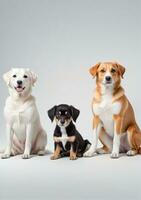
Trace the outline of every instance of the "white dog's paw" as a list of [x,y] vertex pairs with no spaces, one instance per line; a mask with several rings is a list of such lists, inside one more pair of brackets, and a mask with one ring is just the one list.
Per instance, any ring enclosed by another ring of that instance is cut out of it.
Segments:
[[115,159],[119,158],[119,153],[115,152],[112,152],[111,154],[111,158]]
[[89,150],[87,151],[82,155],[85,157],[90,157],[94,156],[95,152],[96,151]]
[[135,156],[136,155],[136,151],[132,150],[130,150],[127,152],[127,156]]
[[22,157],[24,159],[29,159],[31,157],[30,154],[23,154]]
[[37,155],[41,156],[45,155],[46,151],[45,150],[41,150],[39,151],[38,151]]
[[10,153],[5,153],[0,157],[3,159],[11,158],[10,157]]

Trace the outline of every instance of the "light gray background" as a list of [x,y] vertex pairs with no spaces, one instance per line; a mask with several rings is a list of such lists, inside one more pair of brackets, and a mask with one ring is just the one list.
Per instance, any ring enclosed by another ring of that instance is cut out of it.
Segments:
[[[3,116],[3,109],[6,98],[8,94],[6,86],[2,79],[2,75],[12,67],[28,67],[35,71],[38,75],[38,81],[33,92],[37,99],[37,103],[41,117],[42,123],[48,134],[48,148],[53,150],[52,134],[55,125],[51,124],[46,114],[46,110],[59,103],[67,103],[73,105],[82,110],[76,126],[83,135],[91,140],[92,136],[91,121],[92,117],[90,105],[94,87],[94,81],[88,72],[90,66],[100,61],[115,60],[124,65],[127,69],[123,83],[126,93],[132,104],[136,114],[137,121],[141,126],[141,114],[140,109],[141,96],[140,92],[141,76],[141,53],[141,4],[140,0],[129,1],[129,0],[59,0],[0,0],[0,91],[1,97],[0,104],[0,143],[2,148],[5,143],[5,124]],[[141,157],[137,156],[133,158],[129,158],[124,156],[117,160],[110,160],[109,155],[103,156],[97,156],[93,158],[83,158],[76,161],[72,162],[67,159],[63,159],[56,161],[50,161],[49,155],[42,157],[35,157],[30,160],[22,160],[20,156],[6,160],[0,160],[0,200],[15,199],[22,200],[39,199],[58,200],[109,199],[141,199],[140,183],[141,177]]]

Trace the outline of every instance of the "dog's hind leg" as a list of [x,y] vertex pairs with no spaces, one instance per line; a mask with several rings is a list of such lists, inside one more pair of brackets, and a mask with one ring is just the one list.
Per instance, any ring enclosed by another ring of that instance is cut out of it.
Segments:
[[130,147],[130,149],[127,153],[128,156],[133,156],[139,153],[140,155],[141,153],[141,132],[136,128],[137,127],[133,125],[129,127],[127,131],[128,136],[128,140]]
[[40,133],[39,131],[38,137],[37,135],[36,141],[32,149],[32,153],[35,154],[36,154],[40,156],[45,155],[47,152],[46,148],[47,142],[47,135],[45,131],[43,129]]

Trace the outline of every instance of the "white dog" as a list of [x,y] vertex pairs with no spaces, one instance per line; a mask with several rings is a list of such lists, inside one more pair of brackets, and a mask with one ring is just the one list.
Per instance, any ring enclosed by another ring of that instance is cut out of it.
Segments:
[[3,77],[8,87],[10,96],[7,98],[4,113],[6,121],[7,144],[6,149],[1,158],[8,158],[12,155],[23,154],[22,158],[26,159],[30,158],[30,155],[33,154],[44,155],[46,151],[47,137],[46,133],[43,129],[41,125],[38,111],[35,102],[35,98],[31,95],[32,87],[37,80],[37,76],[33,72],[28,69],[19,68],[15,68],[4,74]]

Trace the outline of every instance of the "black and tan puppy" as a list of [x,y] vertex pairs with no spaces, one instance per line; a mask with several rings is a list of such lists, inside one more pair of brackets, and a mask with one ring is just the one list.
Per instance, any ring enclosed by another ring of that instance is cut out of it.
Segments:
[[55,148],[54,153],[51,157],[52,160],[58,159],[58,158],[66,156],[70,156],[70,159],[73,160],[77,159],[77,157],[82,157],[84,152],[88,150],[91,145],[89,141],[88,140],[84,140],[80,134],[76,129],[75,124],[74,126],[73,120],[75,123],[77,118],[78,118],[80,111],[74,107],[64,104],[60,104],[62,105],[55,106],[48,111],[48,115],[52,122],[53,122],[54,118],[56,122],[56,127],[54,133],[54,140]]

